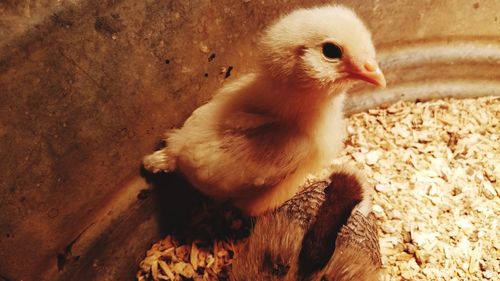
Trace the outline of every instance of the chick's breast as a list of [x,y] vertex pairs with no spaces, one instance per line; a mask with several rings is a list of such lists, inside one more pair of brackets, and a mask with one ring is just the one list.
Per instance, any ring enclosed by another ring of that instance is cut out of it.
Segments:
[[[245,192],[252,193],[278,184],[285,178],[294,173],[301,162],[309,153],[309,145],[306,138],[291,134],[287,135],[286,130],[269,122],[256,128],[247,128],[243,130],[221,130],[216,128],[202,132],[197,132],[198,136],[190,143],[184,146],[178,158],[178,164],[180,169],[199,190],[216,197],[238,197],[245,196]],[[203,137],[199,133],[204,133]]]

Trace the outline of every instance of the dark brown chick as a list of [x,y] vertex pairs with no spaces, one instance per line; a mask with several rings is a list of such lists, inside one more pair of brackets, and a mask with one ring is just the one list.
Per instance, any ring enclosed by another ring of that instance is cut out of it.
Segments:
[[322,270],[314,274],[306,280],[317,281],[349,281],[354,280],[375,281],[379,279],[381,265],[380,250],[379,246],[376,226],[372,214],[368,217],[364,216],[360,211],[354,210],[347,222],[341,229],[337,237],[335,251],[328,263]]
[[319,182],[295,196],[276,211],[259,218],[245,248],[234,261],[231,281],[254,280],[328,280],[335,281],[358,280],[377,280],[381,262],[376,227],[371,217],[366,217],[370,210],[365,203],[369,202],[363,178],[351,169],[341,169],[331,175],[330,182]]

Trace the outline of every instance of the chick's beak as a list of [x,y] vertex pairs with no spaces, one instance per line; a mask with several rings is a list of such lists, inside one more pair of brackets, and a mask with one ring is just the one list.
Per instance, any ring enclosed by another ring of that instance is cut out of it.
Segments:
[[380,69],[377,63],[373,60],[366,60],[362,65],[354,64],[349,64],[346,70],[348,74],[348,78],[362,80],[383,88],[386,87],[386,80],[384,75]]

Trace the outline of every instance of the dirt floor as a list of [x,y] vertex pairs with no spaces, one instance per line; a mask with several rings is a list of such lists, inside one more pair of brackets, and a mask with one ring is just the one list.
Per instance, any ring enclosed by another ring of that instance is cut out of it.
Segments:
[[[500,280],[500,236],[498,232],[500,213],[500,127],[500,98],[486,97],[477,99],[454,99],[425,102],[399,102],[386,108],[373,109],[350,117],[348,130],[349,134],[343,154],[334,163],[353,162],[366,173],[370,183],[374,188],[373,211],[378,220],[382,258],[384,267],[383,280]],[[198,241],[183,244],[168,236],[150,249],[137,274],[139,280],[182,280],[186,278],[197,280],[225,280],[233,257],[237,256],[237,250],[242,240],[236,237],[210,243]],[[240,233],[245,233],[248,222],[229,212],[230,222],[227,227]]]

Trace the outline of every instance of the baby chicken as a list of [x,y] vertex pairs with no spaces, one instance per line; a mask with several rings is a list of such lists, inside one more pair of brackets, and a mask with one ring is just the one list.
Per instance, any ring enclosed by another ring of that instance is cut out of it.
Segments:
[[352,280],[373,281],[378,280],[381,265],[380,250],[375,222],[371,214],[370,191],[362,174],[349,167],[342,167],[331,174],[329,182],[319,182],[305,189],[274,211],[257,218],[254,229],[244,247],[233,262],[230,280],[235,281],[251,280],[260,281],[268,280],[293,281],[301,280],[316,281],[347,281]]
[[385,86],[385,79],[375,60],[375,52],[369,31],[352,10],[340,6],[326,6],[317,8],[297,10],[282,18],[266,30],[259,43],[260,53],[259,65],[256,71],[222,87],[208,103],[195,110],[180,129],[173,130],[166,135],[167,147],[143,158],[143,166],[151,172],[178,170],[200,191],[216,199],[231,200],[233,204],[249,214],[256,215],[279,206],[299,191],[308,174],[313,174],[328,165],[342,148],[345,135],[345,124],[343,118],[343,105],[346,91],[356,81],[362,80],[380,86]]

